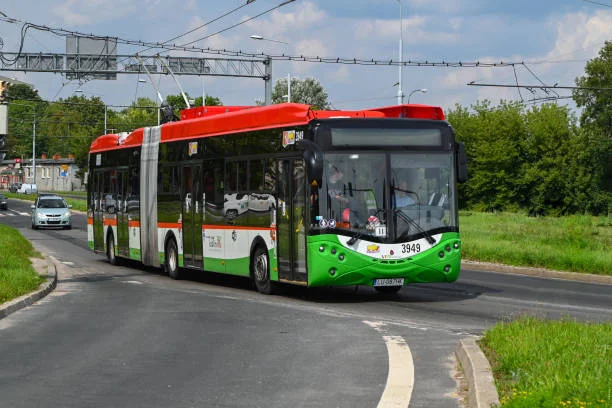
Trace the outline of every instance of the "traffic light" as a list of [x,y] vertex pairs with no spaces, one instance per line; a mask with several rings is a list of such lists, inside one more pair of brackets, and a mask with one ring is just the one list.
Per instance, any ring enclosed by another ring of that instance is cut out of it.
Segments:
[[7,99],[8,95],[9,83],[8,81],[1,81],[0,84],[0,103],[5,103]]

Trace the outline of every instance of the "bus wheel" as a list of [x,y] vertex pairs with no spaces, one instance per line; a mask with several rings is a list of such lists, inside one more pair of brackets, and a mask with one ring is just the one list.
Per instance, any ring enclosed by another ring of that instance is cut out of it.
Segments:
[[375,289],[378,293],[388,295],[396,294],[402,287],[403,286],[384,286],[380,287],[375,287]]
[[174,239],[170,239],[166,245],[165,252],[164,270],[168,273],[169,277],[176,280],[181,279],[181,275],[180,270],[178,264],[178,252],[177,245]]
[[109,232],[107,239],[107,256],[108,260],[111,265],[117,265],[118,261],[116,256],[115,255],[115,247],[113,235]]
[[252,277],[258,291],[263,294],[272,294],[272,283],[270,280],[270,271],[267,251],[259,245],[254,251],[252,255],[251,262]]

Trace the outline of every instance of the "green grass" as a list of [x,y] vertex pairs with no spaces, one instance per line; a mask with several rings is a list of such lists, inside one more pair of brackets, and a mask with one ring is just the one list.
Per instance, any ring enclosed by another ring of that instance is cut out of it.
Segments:
[[612,406],[612,323],[597,324],[579,323],[570,320],[546,321],[533,317],[521,317],[513,321],[501,323],[486,331],[480,345],[491,364],[502,407],[522,408],[543,407],[601,407]]
[[459,217],[462,242],[462,255],[464,259],[492,262],[518,266],[530,266],[551,269],[595,274],[612,275],[612,236],[612,217],[575,216],[559,217],[530,217],[515,213],[495,213],[461,212]]
[[40,257],[40,254],[34,250],[30,242],[23,237],[17,230],[0,224],[0,304],[7,301],[36,290],[45,279],[34,270],[29,259],[32,257]]

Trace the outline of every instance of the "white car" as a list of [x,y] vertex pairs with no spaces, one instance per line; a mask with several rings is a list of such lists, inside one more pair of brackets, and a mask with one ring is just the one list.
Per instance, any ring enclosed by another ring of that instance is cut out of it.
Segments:
[[34,194],[38,192],[38,189],[36,184],[31,184],[23,183],[17,191],[17,193],[28,194]]
[[68,205],[62,197],[54,195],[46,195],[38,198],[33,206],[31,204],[32,214],[32,229],[36,229],[42,227],[60,227],[66,229],[72,229],[71,205]]
[[249,207],[249,199],[247,194],[241,193],[234,193],[230,194],[224,194],[224,207],[223,212],[225,216],[231,219],[236,217],[241,214],[245,213]]
[[275,208],[276,204],[275,196],[269,194],[263,193],[253,193],[249,195],[248,202],[248,209],[252,211],[269,211]]

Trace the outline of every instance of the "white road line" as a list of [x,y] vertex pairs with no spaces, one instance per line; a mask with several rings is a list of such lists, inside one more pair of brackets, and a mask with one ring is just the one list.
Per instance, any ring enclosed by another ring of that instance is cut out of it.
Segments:
[[381,333],[387,347],[389,362],[389,368],[387,380],[385,388],[376,408],[385,408],[408,407],[410,402],[411,396],[414,386],[414,365],[412,355],[409,347],[403,337],[397,336],[389,335],[384,327],[386,324],[380,321],[375,322],[371,321],[364,321],[364,323],[375,329],[377,332]]

